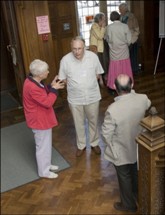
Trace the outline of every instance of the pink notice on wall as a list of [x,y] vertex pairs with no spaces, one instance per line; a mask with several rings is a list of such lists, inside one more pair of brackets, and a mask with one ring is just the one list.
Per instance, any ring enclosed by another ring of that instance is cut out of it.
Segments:
[[38,34],[45,34],[50,33],[50,29],[48,16],[47,15],[45,16],[37,16],[36,18],[37,26]]

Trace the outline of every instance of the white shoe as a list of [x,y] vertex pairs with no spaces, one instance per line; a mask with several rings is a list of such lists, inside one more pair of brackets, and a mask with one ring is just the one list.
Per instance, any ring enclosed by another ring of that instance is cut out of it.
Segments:
[[54,171],[59,169],[59,167],[55,165],[51,165],[50,168],[51,171]]
[[51,172],[50,172],[49,176],[46,178],[54,179],[52,178],[57,178],[58,176],[58,174]]

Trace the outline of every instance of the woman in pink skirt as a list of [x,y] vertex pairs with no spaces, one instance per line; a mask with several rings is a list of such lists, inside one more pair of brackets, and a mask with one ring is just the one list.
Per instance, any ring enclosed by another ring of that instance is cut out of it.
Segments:
[[133,76],[132,72],[130,59],[129,54],[129,46],[131,42],[131,33],[127,25],[120,22],[120,14],[116,11],[112,11],[110,15],[110,19],[113,23],[108,25],[106,29],[105,37],[109,45],[110,57],[109,68],[107,80],[107,87],[108,87],[112,90],[114,90],[114,81],[116,77],[120,74],[126,74],[131,77],[133,82]]

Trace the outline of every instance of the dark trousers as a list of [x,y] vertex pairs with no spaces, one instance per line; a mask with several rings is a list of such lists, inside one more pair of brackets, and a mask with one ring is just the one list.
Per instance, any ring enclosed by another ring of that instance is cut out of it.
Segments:
[[138,42],[134,42],[136,43],[130,45],[129,48],[130,58],[132,70],[133,74],[137,74],[139,69],[138,66],[139,62],[138,64]]
[[105,53],[102,53],[98,52],[97,54],[100,62],[103,68],[105,74],[107,74],[108,70],[109,60],[107,57],[106,55],[105,57]]
[[104,45],[104,52],[102,53],[98,52],[97,54],[99,59],[104,71],[104,74],[102,75],[103,77],[103,81],[107,81],[106,80],[107,77],[106,77],[108,73],[109,63],[109,46],[107,42],[105,42],[107,41],[103,39]]
[[136,201],[138,193],[138,177],[137,166],[137,162],[133,164],[128,164],[119,166],[115,166],[115,167],[117,174],[119,184],[120,192],[121,203],[126,207],[129,208],[136,208]]

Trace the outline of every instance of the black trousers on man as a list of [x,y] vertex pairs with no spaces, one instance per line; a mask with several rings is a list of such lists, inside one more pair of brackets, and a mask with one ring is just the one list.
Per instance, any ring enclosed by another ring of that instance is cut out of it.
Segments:
[[139,72],[139,68],[138,55],[138,42],[136,42],[134,43],[129,46],[129,50],[131,65],[133,74],[137,74]]
[[137,166],[137,162],[133,164],[128,164],[119,166],[115,166],[115,167],[117,174],[119,185],[120,190],[120,194],[121,202],[123,206],[129,209],[133,209],[137,208],[136,201],[137,201],[138,189],[138,175]]

